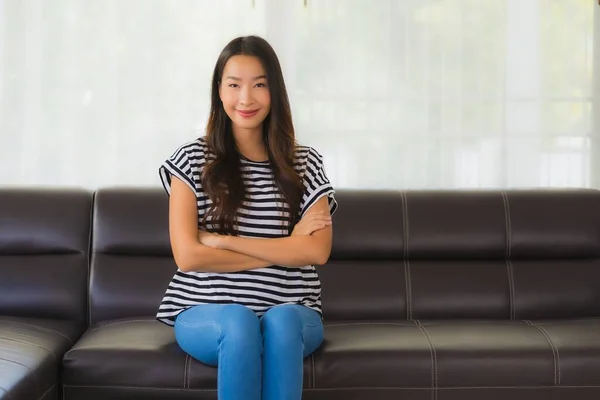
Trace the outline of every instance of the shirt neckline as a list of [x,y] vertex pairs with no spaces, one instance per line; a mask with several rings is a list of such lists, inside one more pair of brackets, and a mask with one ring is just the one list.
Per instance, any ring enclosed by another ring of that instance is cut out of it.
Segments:
[[251,164],[262,165],[270,165],[270,160],[260,161],[251,160],[243,155],[244,154],[238,153],[241,160]]

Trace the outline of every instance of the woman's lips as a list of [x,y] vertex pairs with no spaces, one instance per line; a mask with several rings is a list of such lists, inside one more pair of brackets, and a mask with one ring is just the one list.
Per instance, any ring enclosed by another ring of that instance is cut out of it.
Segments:
[[243,118],[248,118],[252,117],[257,114],[259,110],[236,110],[240,116],[245,117]]

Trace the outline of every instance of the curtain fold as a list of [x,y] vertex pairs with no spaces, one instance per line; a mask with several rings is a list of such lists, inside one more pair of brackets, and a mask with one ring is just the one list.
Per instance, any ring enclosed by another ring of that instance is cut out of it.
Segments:
[[593,0],[105,0],[0,0],[0,184],[98,187],[120,185],[159,186],[157,167],[179,144],[204,134],[212,69],[222,47],[236,35],[259,34],[271,42],[280,57],[290,97],[298,140],[323,154],[328,176],[336,188],[386,189],[554,187],[600,187],[600,77],[600,6]]

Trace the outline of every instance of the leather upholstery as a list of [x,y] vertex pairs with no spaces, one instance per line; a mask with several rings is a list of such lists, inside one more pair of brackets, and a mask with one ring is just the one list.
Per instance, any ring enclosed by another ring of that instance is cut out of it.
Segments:
[[64,319],[84,323],[86,319],[86,308],[88,263],[92,194],[78,190],[4,189],[0,195],[0,294],[0,315],[6,315]]
[[[435,399],[597,399],[600,392],[600,192],[593,190],[560,190],[540,189],[501,191],[337,191],[340,206],[334,218],[334,242],[331,260],[319,270],[323,288],[325,340],[321,348],[305,360],[304,399]],[[90,283],[90,327],[75,344],[56,343],[56,351],[65,351],[60,379],[64,399],[216,399],[216,370],[190,358],[176,345],[171,328],[154,321],[154,315],[169,280],[175,270],[168,239],[168,199],[161,189],[100,189],[94,197]],[[19,302],[18,291],[8,288],[15,297],[1,296],[0,305]],[[14,306],[22,315],[36,314],[25,305]],[[73,313],[73,305],[64,304],[67,308],[55,315],[62,317]],[[41,361],[39,369],[51,381],[52,374]],[[2,230],[0,243],[7,243],[10,235]],[[40,265],[59,266],[42,258]],[[20,391],[18,399],[33,398]],[[78,332],[61,331],[69,338]]]
[[62,357],[67,350],[72,347],[81,333],[81,328],[69,321],[33,318],[0,316],[0,399],[4,398],[17,400],[22,399],[35,399],[44,400],[57,398],[59,376],[58,372]]
[[89,246],[92,194],[82,190],[58,190],[5,188],[0,191],[0,399],[20,400],[24,399],[45,400],[57,398],[59,391],[59,369],[64,353],[73,346],[85,328],[86,320]]
[[[376,192],[340,191],[337,197],[341,206],[334,218],[334,246],[329,264],[319,269],[322,281],[326,336],[323,346],[305,361],[305,398],[358,398],[481,398],[494,393],[508,393],[516,398],[544,398],[561,393],[554,388],[570,387],[578,395],[600,385],[598,375],[600,324],[598,317],[600,286],[598,258],[600,254],[600,193],[587,190],[541,190],[537,191],[427,192]],[[151,319],[174,267],[168,253],[167,198],[158,191],[103,190],[97,194],[92,275],[92,313],[94,326],[65,358],[66,398],[105,396],[116,398],[174,397],[215,398],[215,369],[188,358],[174,343],[167,328]],[[136,285],[142,275],[144,283]]]
[[151,189],[125,189],[111,190],[107,189],[96,192],[94,207],[93,248],[91,264],[90,317],[92,324],[103,321],[141,316],[151,316],[155,314],[169,281],[177,269],[171,253],[168,230],[168,198],[162,191]]

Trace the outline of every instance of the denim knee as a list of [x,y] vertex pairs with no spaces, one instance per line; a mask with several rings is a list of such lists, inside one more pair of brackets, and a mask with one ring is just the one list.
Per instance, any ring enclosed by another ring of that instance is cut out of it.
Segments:
[[241,349],[246,349],[249,347],[259,347],[262,345],[259,319],[253,311],[243,305],[231,304],[224,308],[221,316],[219,316],[219,320],[221,327],[221,335],[220,342],[226,342],[229,347],[235,347]]
[[269,344],[279,346],[285,347],[291,344],[297,343],[302,341],[302,320],[296,308],[296,305],[282,305],[271,308],[261,319],[261,326],[264,339],[269,341]]
[[186,311],[178,317],[175,326],[175,335],[179,344],[184,350],[211,365],[216,363],[219,352],[225,347],[228,352],[238,353],[239,352],[256,351],[260,353],[262,349],[262,342],[259,319],[253,311],[241,305],[232,304],[215,307],[200,305]]

